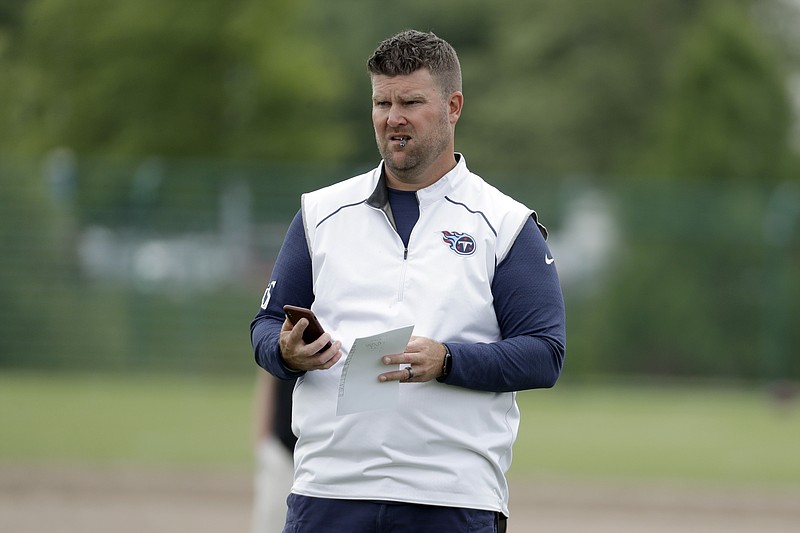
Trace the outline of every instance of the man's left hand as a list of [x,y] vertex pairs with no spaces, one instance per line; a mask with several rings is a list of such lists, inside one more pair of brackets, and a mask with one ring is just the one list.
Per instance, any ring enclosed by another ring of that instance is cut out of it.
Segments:
[[390,381],[413,382],[426,382],[440,377],[443,372],[443,366],[446,350],[442,343],[429,338],[412,336],[404,353],[384,356],[383,363],[387,365],[405,365],[401,369],[388,372],[379,375],[379,380],[383,382]]

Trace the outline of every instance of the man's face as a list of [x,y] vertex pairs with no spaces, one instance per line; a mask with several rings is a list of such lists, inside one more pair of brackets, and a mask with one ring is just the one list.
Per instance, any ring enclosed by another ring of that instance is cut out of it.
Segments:
[[427,186],[453,167],[454,126],[460,115],[462,98],[460,92],[443,99],[436,83],[429,70],[421,69],[409,75],[392,76],[372,75],[373,100],[372,117],[378,149],[384,161],[392,185]]

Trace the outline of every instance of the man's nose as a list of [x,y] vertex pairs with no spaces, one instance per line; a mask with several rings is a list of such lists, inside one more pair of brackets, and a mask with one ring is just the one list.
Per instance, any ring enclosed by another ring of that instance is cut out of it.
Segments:
[[406,119],[401,109],[397,106],[392,105],[389,111],[387,121],[387,125],[391,127],[396,127],[402,125],[406,123]]

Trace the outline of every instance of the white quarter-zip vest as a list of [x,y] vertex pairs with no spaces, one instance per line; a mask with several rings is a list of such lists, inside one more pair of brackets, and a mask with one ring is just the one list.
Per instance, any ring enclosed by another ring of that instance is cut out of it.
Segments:
[[307,372],[298,382],[294,393],[293,428],[299,438],[295,454],[295,493],[316,497],[397,501],[508,512],[508,490],[505,478],[520,420],[514,393],[491,393],[447,385],[434,380],[424,383],[401,383],[399,408],[336,416],[339,381],[348,350],[355,339],[414,324],[413,334],[442,342],[483,343],[501,340],[490,289],[495,268],[504,258],[532,211],[468,171],[462,155],[456,167],[434,184],[417,192],[420,216],[410,236],[407,250],[391,222],[381,168],[302,196],[302,214],[313,267],[314,310],[326,331],[342,342],[343,358],[329,370]]

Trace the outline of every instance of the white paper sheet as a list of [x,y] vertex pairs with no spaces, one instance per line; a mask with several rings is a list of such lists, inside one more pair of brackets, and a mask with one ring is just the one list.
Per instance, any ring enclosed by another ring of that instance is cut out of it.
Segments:
[[370,410],[391,408],[398,405],[400,381],[379,382],[378,375],[394,369],[382,363],[382,356],[403,353],[410,339],[414,326],[410,325],[371,336],[356,339],[347,357],[341,376],[337,406],[337,416]]

